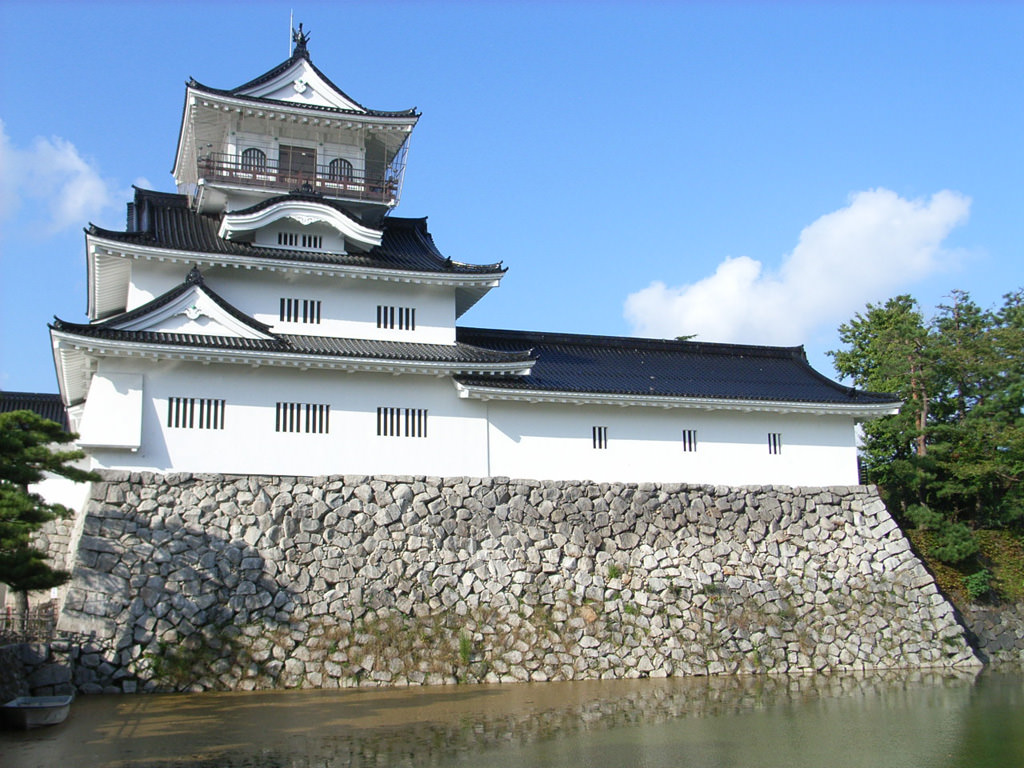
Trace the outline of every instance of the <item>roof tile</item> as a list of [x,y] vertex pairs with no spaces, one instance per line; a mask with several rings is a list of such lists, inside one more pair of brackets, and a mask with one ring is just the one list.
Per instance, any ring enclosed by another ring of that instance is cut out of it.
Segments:
[[487,379],[476,377],[458,377],[459,382],[483,386],[534,391],[731,399],[763,401],[844,404],[898,403],[892,395],[860,391],[829,380],[809,366],[802,347],[773,347],[617,337],[463,328],[458,328],[457,337],[460,342],[497,351],[530,351],[537,358],[530,375]]

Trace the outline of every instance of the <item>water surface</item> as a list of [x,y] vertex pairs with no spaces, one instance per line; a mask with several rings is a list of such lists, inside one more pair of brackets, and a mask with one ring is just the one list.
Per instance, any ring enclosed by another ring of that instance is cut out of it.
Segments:
[[7,768],[235,768],[340,768],[344,766],[470,766],[549,767],[728,768],[732,766],[944,768],[1014,768],[1024,765],[1024,673],[988,671],[980,675],[907,672],[834,676],[786,676],[617,681],[326,691],[82,697],[75,702],[71,718],[63,725],[31,733],[0,733],[0,764]]

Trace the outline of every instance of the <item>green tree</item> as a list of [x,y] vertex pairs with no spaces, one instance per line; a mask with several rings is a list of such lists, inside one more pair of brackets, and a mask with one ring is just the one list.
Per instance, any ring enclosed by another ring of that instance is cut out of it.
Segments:
[[923,491],[927,467],[926,427],[936,382],[935,366],[929,346],[928,331],[916,301],[908,295],[900,295],[881,305],[872,304],[839,329],[840,340],[846,345],[845,349],[830,352],[837,371],[863,390],[896,394],[904,402],[896,416],[864,423],[863,428],[862,462],[867,481],[881,485],[899,512],[923,501]]
[[964,292],[955,290],[927,324],[911,296],[899,296],[881,305],[872,305],[839,329],[844,348],[831,353],[838,372],[866,389],[896,393],[904,402],[899,415],[864,424],[862,454],[867,479],[880,485],[897,516],[933,532],[933,555],[950,563],[964,560],[978,550],[971,528],[1016,526],[1024,520],[1024,291],[1007,295],[999,310],[983,310]]
[[69,516],[72,512],[62,505],[46,503],[39,495],[29,491],[29,485],[39,482],[48,475],[58,475],[80,482],[100,479],[95,474],[71,465],[85,455],[80,451],[55,448],[72,442],[76,436],[63,431],[61,426],[30,411],[22,410],[0,414],[0,580],[18,593],[23,616],[27,616],[29,591],[57,586],[69,579],[69,573],[54,569],[46,562],[46,555],[32,545],[32,534],[48,521]]

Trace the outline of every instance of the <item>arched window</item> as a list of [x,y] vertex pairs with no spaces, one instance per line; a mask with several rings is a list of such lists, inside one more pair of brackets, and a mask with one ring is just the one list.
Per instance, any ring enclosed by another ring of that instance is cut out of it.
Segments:
[[342,158],[336,158],[329,163],[328,170],[328,180],[338,182],[348,182],[352,180],[353,174],[353,166],[351,162]]
[[242,170],[259,171],[266,169],[266,154],[261,150],[257,148],[248,148],[243,151],[241,156],[242,162]]

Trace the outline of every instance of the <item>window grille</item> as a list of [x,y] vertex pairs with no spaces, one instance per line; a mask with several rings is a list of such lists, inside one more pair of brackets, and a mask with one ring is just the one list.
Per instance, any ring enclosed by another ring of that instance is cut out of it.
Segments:
[[348,182],[352,180],[353,174],[353,166],[351,162],[342,158],[331,160],[328,166],[328,180],[336,182]]
[[594,426],[592,429],[592,441],[594,449],[607,449],[608,445],[608,426]]
[[242,151],[241,161],[242,169],[249,171],[261,171],[266,169],[266,154],[261,150],[257,148],[249,148]]
[[316,300],[289,298],[281,298],[279,320],[283,322],[321,324],[321,300]]
[[416,329],[416,312],[415,308],[409,307],[401,307],[377,305],[377,327],[384,329],[394,329],[411,331]]
[[781,454],[782,448],[782,437],[781,433],[768,433],[768,449],[770,454],[775,455]]
[[169,397],[168,401],[167,426],[173,428],[200,429],[224,429],[225,399]]
[[300,432],[325,434],[329,432],[330,405],[325,404],[287,402],[277,402],[276,407],[275,432]]
[[302,234],[280,231],[277,234],[277,242],[278,246],[308,249],[321,249],[323,245],[323,235]]
[[427,409],[418,409],[387,407],[377,407],[377,436],[427,438]]
[[684,452],[695,452],[697,449],[697,431],[693,429],[684,429],[682,432],[682,444]]

